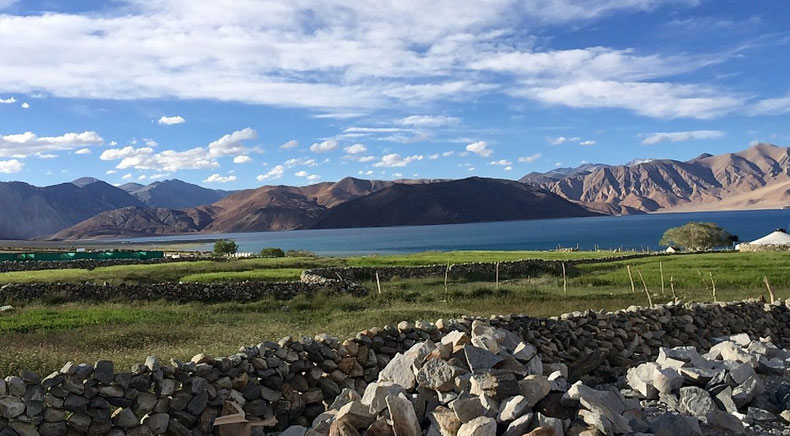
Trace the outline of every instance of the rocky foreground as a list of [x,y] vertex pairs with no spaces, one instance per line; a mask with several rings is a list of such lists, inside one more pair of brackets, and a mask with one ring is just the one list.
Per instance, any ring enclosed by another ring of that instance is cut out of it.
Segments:
[[645,435],[670,436],[736,434],[790,434],[790,378],[787,371],[790,353],[765,340],[752,340],[746,333],[722,338],[703,355],[692,346],[661,348],[657,359],[632,368],[614,383],[601,383],[599,378],[585,375],[573,385],[568,382],[568,367],[563,363],[544,364],[534,347],[510,332],[495,328],[483,321],[473,321],[470,334],[454,331],[442,337],[439,342],[427,341],[417,343],[404,353],[397,354],[380,372],[377,381],[367,385],[363,395],[345,388],[325,412],[315,418],[310,428],[298,425],[287,428],[282,436],[552,436]]

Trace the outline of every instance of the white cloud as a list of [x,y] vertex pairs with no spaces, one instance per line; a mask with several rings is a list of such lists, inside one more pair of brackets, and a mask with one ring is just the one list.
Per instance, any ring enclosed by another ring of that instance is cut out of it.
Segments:
[[402,156],[399,154],[394,153],[383,156],[380,161],[373,164],[374,167],[404,167],[414,162],[419,161],[423,159],[423,155]]
[[317,166],[318,164],[316,160],[312,158],[292,158],[284,162],[284,165],[289,168],[294,166],[301,165],[311,167]]
[[508,166],[512,165],[512,162],[504,159],[501,160],[493,161],[490,162],[490,165],[503,166]]
[[237,177],[233,175],[227,176],[222,176],[216,173],[211,175],[202,182],[207,183],[225,183],[232,182],[238,179],[237,178]]
[[447,157],[454,155],[456,153],[453,151],[447,151],[442,153],[442,156]]
[[374,160],[376,160],[375,156],[365,156],[358,158],[357,161],[363,163],[366,162],[370,162]]
[[148,177],[145,175],[141,175],[136,178],[140,181],[144,180]]
[[512,166],[508,166],[503,169],[506,171],[511,171],[513,169]]
[[437,153],[436,153],[428,156],[428,159],[433,160],[435,160],[439,158],[441,156]]
[[12,104],[16,102],[17,101],[14,97],[10,97],[8,98],[0,98],[0,104]]
[[391,174],[393,175],[391,176],[396,177],[403,177],[403,174],[398,172],[396,172]]
[[90,131],[86,131],[81,133],[67,133],[63,135],[55,137],[40,137],[31,132],[27,132],[20,134],[15,134],[0,136],[0,157],[22,157],[38,153],[43,153],[59,151],[66,151],[87,146],[92,146],[101,144],[103,140],[96,132]]
[[665,141],[678,142],[699,139],[715,139],[723,136],[724,132],[716,130],[699,130],[695,131],[664,132],[652,133],[640,142],[643,144],[651,145]]
[[175,115],[177,116],[163,116],[158,119],[158,124],[163,125],[174,125],[184,123],[186,120],[181,116]]
[[291,149],[298,147],[299,144],[297,140],[293,139],[295,140],[290,140],[282,144],[279,148],[284,150]]
[[586,146],[591,146],[596,144],[596,141],[594,140],[586,140],[579,142],[579,145]]
[[531,155],[518,158],[518,162],[523,163],[531,163],[536,161],[542,157],[541,153],[536,153]]
[[107,175],[110,175],[115,174],[118,172],[115,170],[108,170],[104,173]]
[[751,115],[781,115],[790,112],[790,95],[784,97],[764,99],[758,101],[747,111]]
[[350,127],[345,129],[344,128],[344,133],[388,133],[401,132],[405,130],[401,128],[391,127]]
[[90,154],[93,152],[88,148],[83,148],[75,151],[74,154],[81,155],[85,155]]
[[489,157],[494,151],[486,147],[489,145],[484,141],[477,141],[466,146],[466,151],[477,154],[483,157]]
[[123,180],[128,180],[132,178],[132,174],[131,173],[127,173],[120,178]]
[[305,178],[309,181],[316,181],[320,179],[321,178],[319,175],[312,174],[310,175],[309,175]]
[[310,174],[307,171],[301,170],[297,172],[294,175],[298,177],[306,177]]
[[572,137],[558,136],[560,137],[553,138],[549,138],[549,143],[552,145],[559,145],[563,144],[567,142],[578,142],[582,139],[578,137]]
[[57,155],[49,153],[37,153],[36,156],[41,159],[53,159],[58,157]]
[[121,160],[116,166],[117,170],[130,168],[171,172],[187,169],[203,169],[220,167],[217,158],[227,156],[239,156],[248,151],[242,141],[256,138],[258,134],[252,129],[246,128],[226,135],[210,143],[205,147],[198,147],[182,151],[168,150],[156,152],[152,146],[141,147],[127,146],[119,149],[113,148],[104,150],[100,156],[100,160],[108,161]]
[[460,120],[459,118],[450,116],[439,116],[417,115],[413,115],[399,120],[398,124],[420,128],[437,127],[459,124]]
[[24,164],[19,161],[20,160],[14,159],[8,160],[0,160],[0,173],[7,173],[5,174],[16,173],[22,171]]
[[281,165],[277,165],[269,170],[266,174],[258,175],[255,179],[262,182],[269,180],[276,180],[282,178],[284,174],[285,168]]
[[249,156],[245,155],[241,155],[234,157],[233,162],[237,164],[242,164],[247,163],[251,161],[251,159]]
[[28,109],[30,108],[30,104],[28,102],[24,102],[19,106],[22,106],[20,107],[24,109]]
[[362,144],[357,143],[350,146],[345,147],[344,149],[345,153],[352,154],[356,154],[363,153],[367,151],[367,147],[366,147]]
[[336,140],[330,139],[319,143],[315,143],[310,146],[310,151],[317,153],[322,153],[331,151],[336,149],[338,144]]

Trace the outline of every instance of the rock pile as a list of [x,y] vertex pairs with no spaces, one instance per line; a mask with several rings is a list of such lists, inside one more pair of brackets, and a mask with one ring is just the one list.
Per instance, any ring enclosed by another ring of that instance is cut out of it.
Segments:
[[558,436],[569,435],[586,436],[624,434],[647,429],[638,400],[624,398],[616,388],[597,390],[578,382],[569,387],[567,366],[561,363],[544,365],[535,347],[509,331],[496,328],[483,321],[473,321],[470,334],[456,330],[437,341],[418,342],[405,352],[396,354],[379,373],[376,381],[369,383],[362,394],[345,388],[324,413],[317,416],[310,427],[292,426],[283,433],[292,436],[357,436],[361,434],[380,436],[518,436]]
[[645,400],[645,405],[660,405],[669,410],[690,416],[711,427],[742,435],[748,428],[761,434],[769,434],[784,422],[790,422],[790,352],[777,347],[768,340],[752,340],[746,333],[731,336],[717,339],[707,353],[701,354],[692,346],[661,348],[656,361],[644,363],[628,370],[626,380],[634,397]]

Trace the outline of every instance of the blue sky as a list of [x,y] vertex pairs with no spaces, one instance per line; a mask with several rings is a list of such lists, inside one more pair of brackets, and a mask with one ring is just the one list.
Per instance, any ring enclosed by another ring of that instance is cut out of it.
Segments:
[[742,150],[755,140],[790,146],[790,5],[785,1],[608,0],[512,1],[256,1],[130,0],[100,1],[0,0],[0,180],[20,180],[43,186],[90,175],[116,184],[174,178],[228,190],[275,184],[301,185],[351,176],[374,179],[492,177],[517,179],[527,173],[589,162],[620,164],[637,158],[664,157],[685,160],[704,152],[719,153]]

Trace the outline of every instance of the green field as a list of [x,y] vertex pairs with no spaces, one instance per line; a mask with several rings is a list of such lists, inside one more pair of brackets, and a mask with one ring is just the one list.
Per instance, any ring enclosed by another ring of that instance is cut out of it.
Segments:
[[[574,310],[623,308],[633,304],[648,304],[637,271],[641,272],[656,303],[670,300],[669,277],[673,275],[676,292],[686,301],[710,301],[712,297],[711,274],[715,282],[719,301],[766,295],[763,277],[767,275],[778,297],[790,297],[790,253],[724,253],[661,257],[580,265],[568,279],[567,297],[560,277],[502,277],[498,289],[493,277],[451,281],[446,292],[443,278],[383,281],[381,295],[373,282],[363,284],[371,291],[367,297],[333,296],[298,297],[284,302],[266,299],[250,303],[182,304],[167,302],[49,302],[36,302],[19,305],[12,311],[0,315],[0,373],[3,377],[26,367],[46,374],[67,361],[89,362],[108,357],[122,367],[144,360],[151,353],[166,361],[170,358],[188,359],[199,351],[221,356],[235,352],[239,346],[290,335],[297,337],[325,332],[340,336],[349,336],[363,329],[407,320],[448,318],[463,314],[478,315],[524,313],[533,316],[548,316]],[[2,283],[18,281],[98,281],[151,283],[173,280],[207,281],[296,279],[306,267],[336,265],[416,265],[433,263],[508,260],[534,257],[563,259],[613,256],[611,253],[506,252],[433,252],[404,256],[379,256],[348,258],[301,258],[255,259],[219,262],[209,261],[99,268],[91,271],[65,270],[0,274]],[[626,266],[631,265],[638,292],[632,294]],[[665,292],[661,295],[660,264],[664,268]]]

